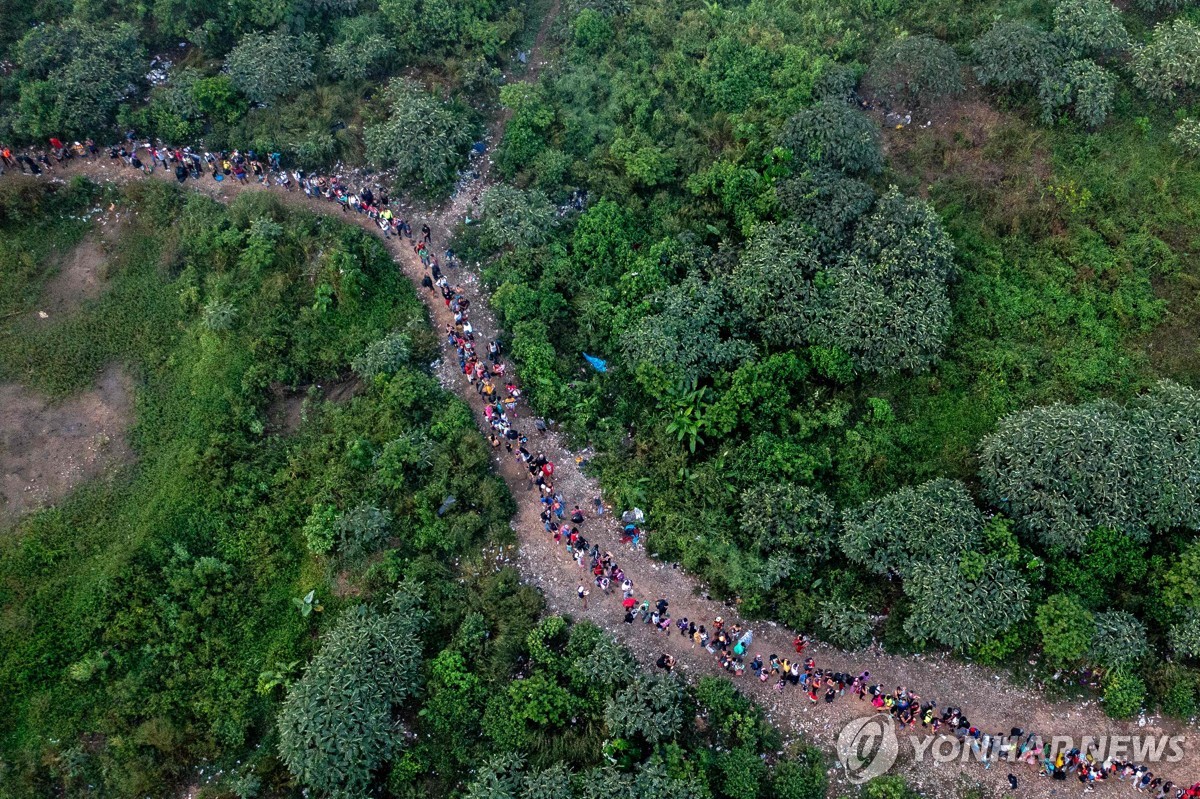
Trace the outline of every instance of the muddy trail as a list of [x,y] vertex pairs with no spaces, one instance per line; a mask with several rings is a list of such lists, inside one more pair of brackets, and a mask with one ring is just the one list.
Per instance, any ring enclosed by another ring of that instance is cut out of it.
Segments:
[[[1009,674],[938,655],[896,656],[876,649],[850,653],[813,641],[803,654],[815,658],[817,667],[855,674],[865,670],[888,689],[902,685],[942,707],[960,706],[973,725],[990,734],[1005,733],[1014,727],[1048,736],[1071,736],[1077,745],[1084,736],[1183,736],[1181,758],[1150,769],[1182,786],[1200,778],[1200,738],[1192,727],[1153,717],[1124,722],[1108,719],[1095,701],[1050,701],[1033,685],[1015,685]],[[518,544],[511,556],[527,582],[543,591],[549,611],[592,620],[622,641],[650,669],[662,652],[677,658],[676,670],[690,680],[705,674],[727,674],[707,651],[676,633],[656,633],[650,624],[625,624],[620,590],[606,596],[592,585],[590,572],[582,568],[542,529],[540,493],[532,489],[525,468],[501,449],[494,459],[495,470],[506,480],[519,508],[512,522]],[[575,455],[555,433],[537,434],[527,408],[518,405],[513,426],[528,434],[530,452],[542,451],[555,464],[554,485],[565,497],[568,511],[578,504],[588,516],[580,527],[584,536],[612,554],[632,581],[637,600],[668,599],[672,619],[685,618],[710,628],[716,616],[755,633],[747,656],[792,655],[795,632],[772,623],[741,618],[736,608],[708,598],[701,583],[675,565],[655,560],[652,524],[644,549],[632,549],[621,541],[621,525],[611,511],[597,518],[592,500],[601,493],[597,482],[584,474]],[[979,762],[915,762],[908,740],[923,735],[920,725],[912,732],[900,731],[900,760],[891,773],[902,773],[925,796],[958,796],[966,785],[979,785],[989,792],[1026,796],[1073,795],[1084,791],[1073,774],[1062,784],[1039,776],[1036,767],[1003,761],[986,770]],[[832,703],[814,702],[797,686],[776,690],[773,681],[760,682],[749,673],[732,678],[737,686],[760,704],[788,741],[803,736],[832,753],[841,728],[849,721],[873,714],[870,704],[847,693]],[[421,209],[392,204],[398,216],[406,217],[415,232],[429,224],[435,254],[445,251],[451,231],[466,215],[477,216],[475,206],[490,177],[490,158],[475,156],[471,179],[461,183],[454,197],[441,208]],[[246,191],[269,191],[286,202],[340,218],[380,236],[380,230],[368,217],[345,211],[336,203],[277,188],[214,181],[207,176],[186,185],[224,202]],[[409,240],[392,237],[382,241],[425,302],[433,325],[442,332],[454,319],[440,295],[420,287],[426,273]],[[476,341],[485,344],[500,333],[478,274],[465,267],[445,270],[445,276],[469,298]],[[118,161],[105,158],[72,161],[44,176],[50,180],[83,173],[98,181],[128,182],[148,177]],[[463,377],[452,350],[436,365],[441,383],[471,405],[482,433],[491,430],[484,419],[482,399]],[[1133,792],[1130,784],[1111,779],[1097,786],[1097,795]],[[846,788],[845,774],[834,768],[830,792],[836,795]],[[591,589],[586,611],[575,594],[580,583]],[[173,176],[160,168],[150,178],[173,181]],[[1010,790],[1008,774],[1015,775],[1019,787]],[[491,132],[498,140],[502,123]],[[536,65],[537,50],[529,55]]]

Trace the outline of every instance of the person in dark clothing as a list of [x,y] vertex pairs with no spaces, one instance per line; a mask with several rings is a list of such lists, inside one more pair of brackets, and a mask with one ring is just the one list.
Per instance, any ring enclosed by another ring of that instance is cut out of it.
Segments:
[[431,291],[434,289],[434,284],[429,275],[425,275],[422,279],[421,283],[423,287]]

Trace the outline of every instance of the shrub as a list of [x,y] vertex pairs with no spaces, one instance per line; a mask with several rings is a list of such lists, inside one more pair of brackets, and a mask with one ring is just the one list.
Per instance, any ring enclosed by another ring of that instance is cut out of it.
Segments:
[[1062,59],[1060,51],[1048,33],[1027,23],[1007,21],[997,21],[980,37],[972,45],[977,64],[975,72],[980,82],[985,86],[1008,87],[1016,85],[1035,86],[1047,75],[1053,72]]
[[898,103],[908,107],[918,107],[946,96],[958,94],[963,88],[961,64],[953,49],[947,44],[927,35],[902,37],[881,48],[877,53],[864,77],[865,86],[878,97],[892,103]]
[[826,640],[838,647],[849,650],[861,649],[870,643],[873,626],[868,612],[864,607],[839,598],[829,598],[820,602],[817,621]]
[[406,79],[393,79],[385,93],[390,115],[384,121],[365,127],[367,156],[377,167],[396,170],[399,181],[416,181],[428,192],[445,191],[453,182],[458,168],[465,161],[465,152],[472,139],[470,127],[461,112],[430,94],[419,83]]
[[772,775],[770,795],[778,799],[822,799],[827,795],[828,783],[823,756],[819,749],[809,746],[803,748],[800,752],[779,762]]
[[1108,0],[1059,0],[1054,9],[1053,16],[1054,20],[1053,35],[1059,46],[1068,54],[1076,58],[1087,56],[1101,56],[1126,49],[1129,43],[1128,34],[1121,20],[1121,12]]
[[371,380],[377,376],[394,374],[409,362],[411,355],[411,339],[407,334],[393,332],[369,345],[363,353],[353,359],[350,366],[362,379]]
[[1183,151],[1191,156],[1200,157],[1200,120],[1188,118],[1183,120],[1175,127],[1170,136],[1170,140]]
[[780,140],[781,145],[793,151],[797,157],[810,163],[828,166],[848,173],[863,172],[877,173],[883,169],[883,158],[878,127],[873,120],[846,102],[835,100],[825,100],[792,116],[784,126]]
[[1168,641],[1172,650],[1179,656],[1194,659],[1200,658],[1200,616],[1194,616],[1171,626],[1168,632]]
[[340,518],[340,514],[335,506],[327,503],[319,503],[314,505],[302,528],[302,532],[308,549],[315,554],[326,554],[332,549],[336,538],[337,524]]
[[11,84],[12,90],[20,90],[14,109],[13,128],[19,135],[42,141],[49,136],[73,137],[100,136],[113,127],[119,103],[129,96],[131,88],[141,84],[146,62],[145,50],[139,42],[137,28],[127,23],[109,24],[69,19],[61,23],[39,24],[25,35],[16,46],[14,59],[24,78]]
[[1106,714],[1114,718],[1130,718],[1141,709],[1145,701],[1146,689],[1145,683],[1137,676],[1125,670],[1119,669],[1109,673],[1104,681],[1103,703]]
[[1095,620],[1091,613],[1072,597],[1064,594],[1053,594],[1038,608],[1035,615],[1035,622],[1041,634],[1043,650],[1051,664],[1061,667],[1072,665],[1080,660],[1087,651],[1095,629]]
[[[1010,564],[969,552],[976,558],[958,558],[942,553],[936,553],[914,563],[904,581],[904,592],[911,600],[913,609],[904,623],[904,631],[918,642],[934,641],[956,650],[963,650],[1006,631],[1025,617],[1030,586]],[[967,563],[978,561],[968,568]]]
[[1112,611],[1095,614],[1095,628],[1089,650],[1089,657],[1098,663],[1108,668],[1115,668],[1128,665],[1144,656],[1148,652],[1148,647],[1144,625],[1131,613],[1124,611]]
[[1194,90],[1200,87],[1200,28],[1186,19],[1177,19],[1168,23],[1161,23],[1155,27],[1149,44],[1134,49],[1131,65],[1135,84],[1153,98],[1165,100],[1172,99],[1181,92]]
[[963,484],[949,479],[939,479],[914,487],[907,487],[845,513],[840,544],[843,551],[850,560],[881,575],[893,571],[905,578],[915,565],[933,553],[943,553],[957,557],[976,547],[982,535],[984,520]]
[[372,773],[390,757],[397,743],[396,715],[402,701],[416,694],[421,679],[421,647],[419,633],[426,619],[408,596],[396,595],[385,612],[363,607],[345,610],[302,676],[289,690],[278,716],[280,758],[299,782],[323,795],[348,798],[365,795],[371,783]]
[[289,96],[312,84],[315,78],[313,68],[316,39],[311,36],[293,36],[281,30],[266,34],[255,32],[247,33],[226,57],[225,68],[235,88],[254,102],[269,105]]
[[484,191],[481,201],[483,218],[482,229],[484,246],[494,249],[505,247],[531,247],[543,243],[551,236],[555,222],[555,209],[541,191],[526,191],[499,182]]
[[616,737],[627,738],[639,737],[652,745],[673,738],[680,730],[683,720],[684,693],[679,681],[671,677],[642,675],[615,695],[606,706],[605,717],[610,733]]

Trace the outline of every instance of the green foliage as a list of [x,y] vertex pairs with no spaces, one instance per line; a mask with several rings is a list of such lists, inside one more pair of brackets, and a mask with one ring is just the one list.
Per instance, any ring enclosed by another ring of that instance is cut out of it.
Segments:
[[900,370],[921,370],[928,367],[941,351],[951,316],[946,283],[952,266],[953,246],[936,213],[927,203],[902,196],[894,186],[858,224],[848,257],[822,275],[828,283],[821,316],[814,339],[818,344],[838,349],[850,355],[858,371],[887,374]]
[[821,271],[821,262],[805,231],[797,225],[766,225],[756,230],[729,278],[729,291],[762,339],[772,346],[790,348],[807,339],[811,336],[819,301],[813,279]]
[[798,177],[780,182],[775,186],[779,202],[785,211],[804,224],[812,236],[814,244],[825,258],[829,258],[844,248],[855,223],[873,207],[876,197],[874,192],[866,183],[849,178],[833,170],[813,169]]
[[883,159],[878,128],[870,118],[846,102],[827,100],[818,103],[792,116],[786,124],[781,135],[780,143],[791,150],[800,158],[810,163],[831,167],[847,173],[864,172],[876,173],[882,170]]
[[1105,713],[1114,718],[1122,719],[1132,717],[1142,708],[1146,694],[1146,685],[1142,679],[1126,670],[1118,669],[1109,673],[1105,678],[1103,700]]
[[1050,35],[1029,23],[1001,20],[996,22],[971,45],[977,64],[975,71],[977,77],[984,86],[1007,87],[1017,85],[1036,87],[1044,78],[1055,70],[1062,59],[1061,53]]
[[1170,136],[1172,143],[1188,154],[1194,157],[1200,156],[1200,120],[1192,119],[1184,119],[1175,127]]
[[80,137],[112,131],[118,106],[140,82],[147,62],[145,49],[138,39],[136,28],[128,23],[89,23],[69,18],[59,24],[40,24],[24,36],[16,47],[15,60],[20,71],[19,95],[12,110],[12,128],[19,135],[42,142],[49,136]]
[[771,792],[775,799],[821,799],[826,796],[828,784],[822,753],[814,747],[806,746],[793,756],[778,763],[773,774],[771,784]]
[[410,362],[412,345],[410,335],[398,332],[392,332],[377,341],[371,343],[362,354],[356,357],[351,364],[355,372],[364,379],[370,380],[382,375],[392,375]]
[[912,602],[912,611],[904,623],[904,630],[918,642],[931,640],[956,650],[964,650],[1007,630],[1025,617],[1030,586],[1009,563],[979,557],[979,567],[972,570],[964,567],[964,561],[939,553],[913,564],[905,578],[904,591]]
[[1179,478],[1200,462],[1200,447],[1190,425],[1200,418],[1200,401],[1193,390],[1165,382],[1126,408],[1104,401],[1078,406],[1058,405],[1012,414],[1001,421],[996,433],[984,439],[981,454],[981,478],[989,500],[1011,513],[1020,531],[1038,538],[1046,547],[1079,551],[1091,530],[1103,526],[1143,541],[1151,531],[1196,524],[1200,507],[1194,487]]
[[1035,614],[1035,622],[1041,634],[1043,651],[1052,664],[1061,667],[1073,665],[1081,659],[1087,651],[1096,628],[1094,618],[1091,613],[1072,597],[1064,594],[1053,594],[1039,605]]
[[420,685],[420,650],[417,634],[425,618],[410,597],[400,594],[390,599],[390,607],[382,612],[363,606],[345,611],[300,679],[289,691],[278,716],[280,756],[298,781],[326,796],[360,796],[369,785],[372,773],[389,758],[398,740],[392,717],[402,701],[415,694]]
[[333,548],[337,534],[337,525],[341,517],[336,507],[327,503],[319,503],[314,505],[312,510],[305,522],[302,531],[308,549],[315,554],[326,554]]
[[1200,87],[1200,27],[1185,18],[1179,18],[1156,26],[1148,43],[1133,49],[1130,67],[1133,74],[1134,83],[1151,97],[1162,100],[1169,100],[1184,92],[1193,92]]
[[854,605],[837,597],[821,600],[817,618],[823,637],[836,646],[848,650],[862,649],[870,643],[873,626],[870,615],[864,607]]
[[1046,77],[1039,86],[1039,100],[1042,106],[1043,120],[1050,123],[1059,109],[1070,106],[1076,119],[1088,127],[1097,127],[1104,123],[1112,108],[1116,92],[1116,75],[1086,58],[1067,63],[1061,72]]
[[684,716],[684,693],[679,681],[669,676],[640,676],[610,699],[605,708],[605,720],[611,735],[622,738],[636,738],[652,745],[672,738],[679,732]]
[[846,512],[839,544],[847,557],[878,574],[887,574],[890,570],[907,577],[913,568],[934,553],[957,557],[978,547],[984,528],[984,518],[961,483],[944,478],[913,488],[905,488],[883,498]]
[[383,20],[376,14],[363,14],[342,20],[338,23],[336,40],[324,50],[329,71],[336,77],[344,80],[364,80],[385,74],[396,56],[396,45],[386,35]]
[[1200,658],[1200,616],[1195,615],[1171,626],[1168,631],[1168,643],[1171,648],[1178,656],[1195,660]]
[[1057,44],[1071,57],[1078,58],[1108,55],[1126,49],[1129,44],[1129,37],[1121,19],[1121,12],[1108,0],[1059,0],[1053,11],[1053,37]]
[[961,62],[950,45],[926,35],[913,35],[899,38],[880,48],[876,53],[864,77],[864,83],[868,90],[885,101],[905,107],[919,107],[959,93],[963,90]]
[[420,84],[408,79],[393,79],[384,94],[390,113],[384,121],[368,126],[365,130],[367,155],[378,167],[396,170],[400,181],[416,181],[428,192],[445,191],[453,181],[458,168],[464,161],[465,151],[472,138],[469,125],[456,109],[427,92]]
[[225,68],[233,87],[257,104],[272,105],[312,84],[315,77],[313,70],[315,40],[310,36],[294,36],[282,31],[276,31],[269,34],[246,33],[226,57]]
[[1095,628],[1090,645],[1089,658],[1106,667],[1112,669],[1128,666],[1143,657],[1148,651],[1145,627],[1133,614],[1126,611],[1109,611],[1095,615]]
[[520,190],[504,184],[490,186],[483,194],[481,200],[483,218],[482,223],[482,244],[495,250],[502,247],[531,247],[542,243],[550,237],[555,223],[555,209],[541,192]]

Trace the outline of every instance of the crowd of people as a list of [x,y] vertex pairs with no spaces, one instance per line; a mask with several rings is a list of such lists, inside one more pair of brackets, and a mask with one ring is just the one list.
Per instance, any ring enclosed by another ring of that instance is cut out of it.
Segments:
[[[258,154],[253,151],[211,152],[163,146],[127,135],[124,143],[107,148],[107,156],[114,161],[150,174],[159,168],[171,171],[180,183],[209,176],[216,181],[231,179],[243,184],[254,183],[338,202],[343,211],[368,215],[387,237],[396,236],[409,241],[426,272],[420,282],[425,290],[438,292],[454,318],[445,328],[447,346],[456,354],[459,371],[482,399],[493,452],[503,447],[529,472],[528,490],[538,490],[543,528],[589,578],[580,581],[576,592],[584,610],[593,587],[606,596],[620,590],[625,625],[644,624],[657,634],[678,636],[712,656],[720,667],[735,678],[750,674],[776,691],[801,690],[812,704],[831,704],[849,694],[878,713],[888,714],[899,729],[954,736],[988,768],[997,762],[1021,762],[1037,768],[1040,776],[1064,781],[1073,776],[1090,792],[1097,783],[1115,779],[1159,799],[1200,799],[1200,783],[1181,789],[1142,764],[1098,756],[1093,750],[1056,752],[1039,735],[1014,728],[1005,733],[988,734],[972,724],[960,707],[940,707],[901,685],[889,691],[866,671],[855,674],[820,668],[812,657],[802,657],[809,638],[800,634],[791,642],[795,651],[784,656],[756,654],[746,662],[754,634],[735,623],[727,626],[720,615],[705,625],[686,618],[672,619],[667,598],[638,600],[632,581],[607,550],[581,533],[586,516],[579,504],[567,511],[568,502],[554,484],[555,464],[541,451],[531,452],[529,439],[515,425],[521,389],[504,364],[501,341],[490,339],[484,352],[477,351],[475,331],[470,319],[471,301],[444,273],[433,249],[431,228],[424,224],[416,239],[408,221],[393,214],[385,189],[351,189],[338,179],[282,167],[280,153]],[[19,152],[0,145],[0,175],[7,167],[37,176],[75,158],[101,158],[101,151],[92,140],[67,145],[51,137],[48,149]],[[636,547],[642,532],[639,525],[626,524],[622,541]],[[669,672],[676,666],[676,657],[664,652],[657,660],[657,666]],[[599,495],[592,499],[594,516],[602,517],[606,510]],[[547,427],[541,419],[533,419],[533,429],[544,435]],[[455,265],[452,251],[445,251],[449,267]],[[1017,788],[1016,776],[1008,774],[1011,787]]]
[[[36,175],[54,171],[72,160],[108,158],[111,162],[149,174],[161,169],[171,173],[180,184],[209,177],[216,182],[231,180],[243,185],[254,184],[269,188],[274,187],[290,192],[301,191],[307,196],[337,202],[344,213],[354,212],[366,215],[379,226],[385,238],[396,236],[412,239],[413,232],[407,221],[394,215],[386,188],[380,186],[355,188],[348,185],[340,178],[283,166],[281,152],[258,153],[253,150],[211,151],[164,145],[158,142],[139,139],[129,131],[124,142],[102,149],[91,139],[69,145],[54,136],[48,140],[49,147],[17,151],[6,145],[0,145],[0,175],[7,169],[18,169],[25,174]],[[430,250],[429,230],[426,225],[417,253],[427,268],[437,263]]]

